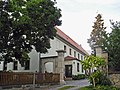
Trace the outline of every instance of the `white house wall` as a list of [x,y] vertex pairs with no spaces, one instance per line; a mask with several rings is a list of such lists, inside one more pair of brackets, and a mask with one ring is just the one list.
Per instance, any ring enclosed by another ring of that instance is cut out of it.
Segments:
[[[64,44],[66,46],[66,50],[65,57],[68,56],[70,56],[74,57],[74,51],[76,51],[76,58],[78,58],[78,52],[79,54],[79,58],[81,61],[81,54],[83,56],[85,55],[83,55],[79,52],[72,47],[74,46],[71,46],[65,43],[57,38],[54,38],[54,40],[50,40],[51,47],[52,48],[48,49],[48,53],[40,55],[43,57],[44,57],[48,56],[46,57],[53,56],[57,56],[57,54],[56,50],[64,50]],[[71,55],[69,54],[69,50],[71,47],[71,52],[72,50]]]
[[[21,72],[36,72],[37,71],[38,73],[39,69],[39,56],[37,52],[36,52],[34,48],[33,48],[32,52],[29,54],[30,58],[30,70],[24,70],[24,66],[23,68],[19,62],[18,60],[18,66],[17,70],[13,70],[13,62],[7,63],[7,71]],[[0,71],[3,71],[3,60],[0,64]]]
[[[72,75],[84,74],[86,72],[82,72],[82,66],[80,62],[81,61],[76,60],[73,60],[69,61],[65,61],[65,65],[72,65]],[[79,63],[79,73],[77,70],[77,63]]]
[[3,61],[1,61],[0,64],[0,71],[4,70],[3,69]]
[[[72,61],[73,65],[73,72],[72,70],[73,74],[73,75],[84,74],[84,72],[82,72],[82,66],[80,62],[81,61],[75,60]],[[79,73],[77,70],[77,63],[79,63]]]
[[37,71],[38,73],[39,69],[39,53],[36,52],[34,48],[33,48],[32,52],[29,54],[30,58],[30,71],[32,72],[36,72]]
[[[53,39],[55,40],[50,40],[51,46],[51,47],[52,48],[48,49],[48,53],[40,55],[42,56],[40,57],[48,57],[53,56],[57,56],[57,54],[56,50],[64,50],[64,46],[66,46],[66,50],[65,57],[68,56],[70,56],[74,57],[74,50],[76,53],[76,58],[78,58],[78,52],[79,54],[79,58],[81,61],[81,55],[84,59],[84,55],[79,52],[76,50],[75,49],[72,45],[68,44],[68,42],[66,42],[60,39],[56,38]],[[79,67],[80,69],[79,70],[81,71],[77,72],[77,68],[76,70],[77,66],[77,62],[79,61],[75,60],[75,62],[74,60],[75,64],[74,66],[73,63],[71,63],[73,67],[72,73],[75,75],[80,74],[82,74],[81,68],[82,68],[80,61],[79,64],[80,62]],[[69,49],[71,49],[71,55],[69,53]],[[69,61],[65,62],[65,63],[69,64]]]

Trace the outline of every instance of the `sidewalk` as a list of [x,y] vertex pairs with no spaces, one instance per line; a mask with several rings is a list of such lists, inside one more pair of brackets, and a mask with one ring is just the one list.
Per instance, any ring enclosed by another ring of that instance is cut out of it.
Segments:
[[66,84],[64,85],[46,85],[37,87],[34,89],[31,87],[33,86],[27,87],[23,88],[25,89],[21,88],[16,88],[4,89],[0,89],[1,90],[57,90],[60,88],[64,87],[65,86],[75,86],[75,87],[68,90],[78,90],[78,88],[90,85],[88,81],[89,80],[69,80],[71,81],[66,81]]

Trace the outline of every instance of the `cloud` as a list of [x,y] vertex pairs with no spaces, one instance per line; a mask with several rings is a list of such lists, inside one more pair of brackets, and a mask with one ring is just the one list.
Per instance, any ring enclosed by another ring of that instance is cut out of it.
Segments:
[[108,5],[115,4],[116,3],[120,3],[120,1],[118,0],[71,0],[69,1],[74,1],[78,3],[82,3],[95,4]]
[[[57,0],[58,3],[57,6],[62,9],[62,26],[59,27],[60,29],[68,35],[79,44],[83,44],[82,45],[85,50],[90,50],[90,48],[87,42],[87,40],[89,37],[92,30],[92,27],[94,23],[95,19],[95,17],[96,17],[98,13],[102,14],[103,18],[105,22],[105,26],[110,27],[110,23],[109,20],[112,19],[115,21],[120,21],[120,17],[119,19],[120,14],[119,10],[120,6],[120,0]],[[109,27],[108,30],[109,31],[110,31]]]
[[119,11],[120,5],[120,1],[118,0],[57,0],[58,4],[58,7],[59,5],[61,9],[66,12],[77,12],[83,10],[90,10],[88,9],[97,10],[105,10],[103,11],[107,10],[106,11],[108,10]]

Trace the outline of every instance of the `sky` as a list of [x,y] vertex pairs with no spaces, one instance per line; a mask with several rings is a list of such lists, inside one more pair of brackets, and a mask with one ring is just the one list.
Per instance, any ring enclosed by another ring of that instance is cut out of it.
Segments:
[[120,10],[119,12],[120,6],[120,0],[56,0],[57,2],[56,6],[61,9],[61,11],[62,17],[60,18],[62,21],[62,25],[57,27],[60,29],[66,34],[72,38],[73,40],[79,44],[89,53],[91,52],[91,47],[90,49],[88,42],[87,44],[87,39],[91,38],[90,37],[90,34],[92,30],[92,26],[93,26],[96,19],[94,18],[98,15],[96,14],[101,14],[104,21],[106,27],[107,27],[106,31],[109,32],[111,32],[110,25],[111,27],[110,22],[109,20],[118,21],[120,21]]

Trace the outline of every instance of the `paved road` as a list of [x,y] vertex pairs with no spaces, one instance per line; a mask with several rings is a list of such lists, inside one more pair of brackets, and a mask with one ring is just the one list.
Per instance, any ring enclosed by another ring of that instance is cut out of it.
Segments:
[[2,89],[5,90],[58,90],[58,89],[63,87],[66,86],[76,86],[73,88],[67,90],[78,90],[78,88],[90,85],[88,81],[89,80],[70,80],[65,82],[67,83],[64,85],[56,85],[48,86],[50,85],[45,86],[41,86],[38,88],[33,89],[27,88],[23,89],[19,88],[7,89]]
[[64,85],[57,85],[49,87],[48,87],[41,89],[36,89],[39,90],[57,90],[62,87],[67,86],[75,86],[75,87],[68,90],[78,90],[78,88],[90,85],[88,81],[89,80],[69,80],[71,81],[66,81],[66,84]]

